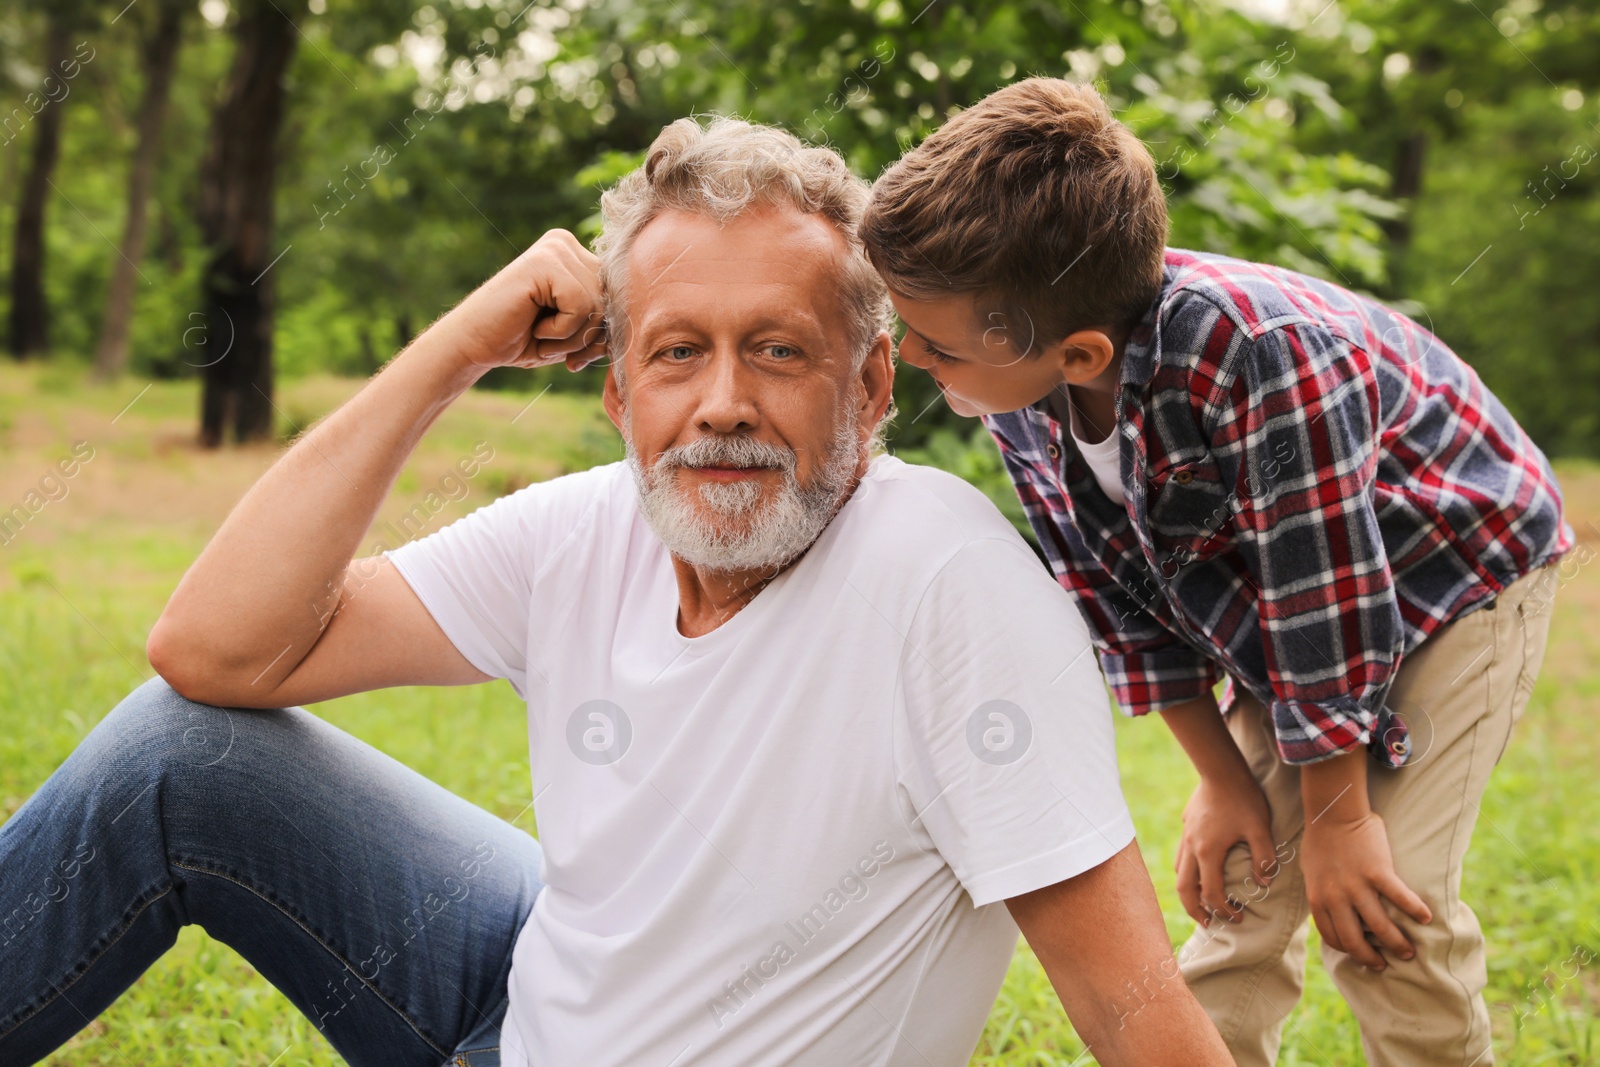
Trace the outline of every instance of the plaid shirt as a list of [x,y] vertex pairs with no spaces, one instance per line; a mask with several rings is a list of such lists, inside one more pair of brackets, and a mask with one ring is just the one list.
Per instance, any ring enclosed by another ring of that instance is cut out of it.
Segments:
[[1271,709],[1280,754],[1287,763],[1312,763],[1364,745],[1385,766],[1400,766],[1408,753],[1405,723],[1383,706],[1400,659],[1447,621],[1486,604],[1511,581],[1566,553],[1575,542],[1549,462],[1471,369],[1425,328],[1371,300],[1301,273],[1217,255],[1168,249],[1163,287],[1125,346],[1116,400],[1124,505],[1109,499],[1046,404],[985,418],[1053,571],[1083,609],[1114,695],[1127,714],[1140,715],[1202,695],[1226,672],[1225,711],[1240,684]]

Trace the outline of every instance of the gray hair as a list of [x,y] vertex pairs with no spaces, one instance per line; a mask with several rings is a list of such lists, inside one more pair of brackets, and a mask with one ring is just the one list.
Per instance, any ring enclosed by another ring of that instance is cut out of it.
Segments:
[[884,283],[868,259],[856,231],[871,194],[869,184],[851,172],[843,158],[831,148],[808,146],[783,129],[717,116],[704,127],[695,118],[680,119],[665,127],[651,146],[643,163],[601,196],[602,231],[595,243],[606,300],[605,323],[613,369],[621,385],[622,356],[627,346],[625,303],[627,254],[641,229],[662,211],[676,209],[726,222],[759,205],[786,202],[803,212],[821,214],[839,228],[850,249],[841,281],[850,350],[859,371],[876,335],[889,327],[891,308]]

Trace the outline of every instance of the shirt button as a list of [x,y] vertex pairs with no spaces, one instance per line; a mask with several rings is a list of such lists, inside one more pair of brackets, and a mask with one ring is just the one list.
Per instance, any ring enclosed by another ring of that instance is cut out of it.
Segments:
[[1060,449],[1055,443],[1049,443],[1046,448],[1046,452],[1050,459],[1054,460],[1058,460],[1060,456]]
[[1192,471],[1188,470],[1181,470],[1174,475],[1173,480],[1180,485],[1188,485],[1193,481],[1194,475]]

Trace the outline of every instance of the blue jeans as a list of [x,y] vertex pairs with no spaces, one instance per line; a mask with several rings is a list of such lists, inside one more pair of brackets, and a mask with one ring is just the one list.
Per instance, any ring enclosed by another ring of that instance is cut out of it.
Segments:
[[539,891],[540,848],[533,838],[302,709],[225,709],[188,701],[157,676],[124,698],[0,830],[0,1064],[32,1064],[86,1026],[174,944],[180,927],[193,922],[233,948],[305,1013],[351,1065],[497,1065],[512,947]]

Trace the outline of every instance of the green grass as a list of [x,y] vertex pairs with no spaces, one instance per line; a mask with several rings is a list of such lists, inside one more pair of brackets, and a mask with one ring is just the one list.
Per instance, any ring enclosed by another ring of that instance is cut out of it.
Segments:
[[[115,702],[152,673],[142,654],[145,636],[176,582],[238,497],[277,454],[277,445],[201,454],[190,445],[197,400],[193,383],[91,385],[62,371],[0,366],[0,509],[9,509],[79,439],[96,448],[63,499],[45,505],[0,556],[0,816],[8,818]],[[1516,737],[1489,788],[1462,890],[1479,914],[1490,943],[1490,1000],[1498,1063],[1600,1064],[1600,959],[1563,981],[1562,964],[1580,944],[1600,954],[1600,830],[1595,822],[1600,764],[1600,637],[1583,623],[1600,607],[1600,567],[1584,566],[1561,591],[1545,671]],[[193,927],[119,1002],[46,1062],[61,1067],[200,1064],[329,1065],[341,1062],[307,1020],[231,951]],[[390,690],[315,705],[315,712],[504,818],[525,811],[530,788],[522,707],[507,685]],[[512,487],[614,458],[620,452],[595,401],[550,393],[518,418],[528,398],[472,393],[445,414],[408,465],[379,521],[411,510],[481,440],[496,450],[466,497],[431,517],[432,530]],[[1179,815],[1194,776],[1161,724],[1118,719],[1124,785],[1175,944],[1190,932],[1173,892],[1171,868]],[[1011,1066],[1087,1063],[1042,971],[1021,946],[973,1063]],[[1349,1067],[1363,1062],[1354,1021],[1314,959],[1305,998],[1288,1020],[1281,1063]],[[278,399],[285,434],[332,409],[360,383],[320,378],[284,383]],[[1600,514],[1600,469],[1572,464],[1560,469],[1579,534],[1600,540],[1588,517]]]

